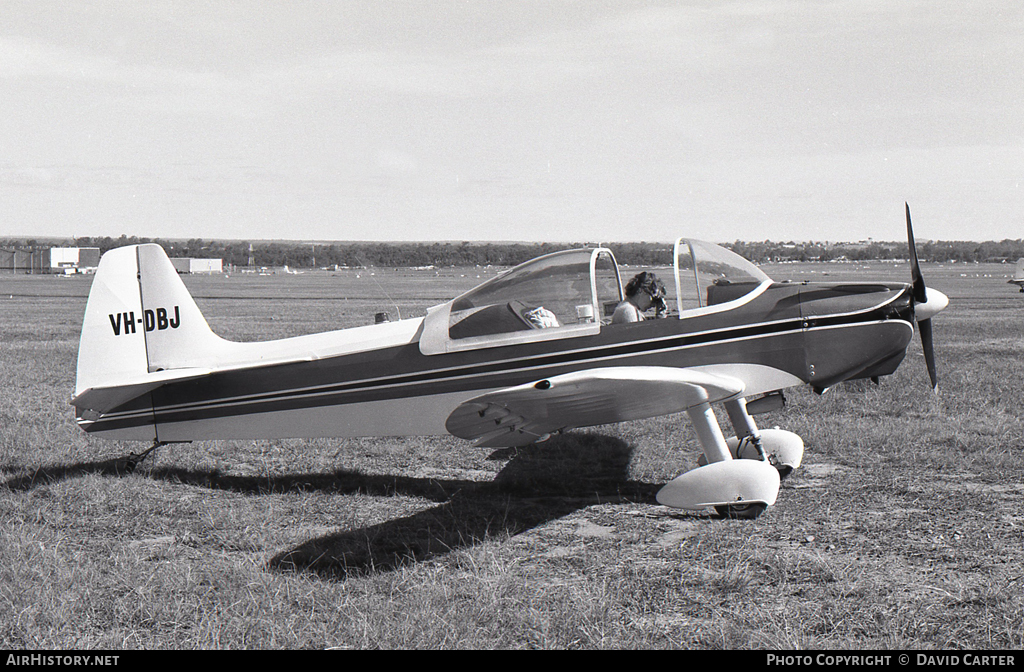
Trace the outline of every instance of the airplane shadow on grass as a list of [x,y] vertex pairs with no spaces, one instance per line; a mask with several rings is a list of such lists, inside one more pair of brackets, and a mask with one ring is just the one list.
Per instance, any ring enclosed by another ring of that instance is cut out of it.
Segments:
[[[567,433],[539,445],[495,450],[488,458],[509,460],[492,481],[451,480],[363,474],[342,470],[333,473],[262,476],[226,476],[210,472],[158,467],[146,472],[149,477],[206,487],[258,494],[321,491],[341,494],[360,493],[378,496],[408,495],[435,501],[438,505],[403,518],[359,529],[340,531],[312,539],[269,560],[268,568],[278,571],[309,571],[326,579],[339,580],[374,572],[391,570],[410,562],[421,561],[470,546],[489,537],[517,534],[596,503],[617,502],[655,503],[655,495],[661,485],[630,480],[628,470],[633,448],[619,439],[595,434]],[[49,482],[94,473],[113,475],[125,473],[122,460],[111,460],[46,469],[7,482],[9,489],[28,489]]]
[[310,540],[269,560],[269,567],[283,571],[307,570],[325,578],[340,580],[350,576],[393,569],[411,561],[420,561],[470,546],[492,536],[515,535],[598,502],[633,501],[652,503],[659,486],[629,480],[628,471],[632,448],[619,439],[596,435],[566,434],[544,444],[495,451],[489,458],[510,460],[491,482],[421,480],[410,490],[399,481],[395,483],[400,493],[425,496],[424,488],[442,496],[438,505],[412,515],[365,528],[332,533]]

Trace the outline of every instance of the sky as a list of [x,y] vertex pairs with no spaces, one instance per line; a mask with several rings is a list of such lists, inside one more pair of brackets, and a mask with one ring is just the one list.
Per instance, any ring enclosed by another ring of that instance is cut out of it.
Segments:
[[995,240],[1024,238],[1024,4],[1017,0],[973,2],[934,0],[618,0],[246,0],[0,0],[0,237],[90,236],[270,240],[658,242],[684,236],[719,242],[904,240],[904,202],[910,203],[918,240]]

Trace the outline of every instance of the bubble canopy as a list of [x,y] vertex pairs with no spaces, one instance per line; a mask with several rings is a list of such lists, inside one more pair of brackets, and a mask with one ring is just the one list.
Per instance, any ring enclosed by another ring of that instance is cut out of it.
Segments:
[[[566,250],[538,257],[505,272],[446,303],[428,310],[420,340],[420,349],[425,355],[597,334],[604,328],[623,326],[610,324],[615,307],[623,300],[623,280],[612,250],[602,247]],[[771,282],[770,278],[744,258],[715,244],[679,238],[674,245],[673,283],[669,285],[668,303],[678,319],[717,309],[719,305],[738,301]]]
[[679,238],[674,245],[674,270],[677,307],[680,317],[685,317],[687,312],[736,300],[772,282],[771,278],[746,259],[735,253],[718,245],[702,241]]

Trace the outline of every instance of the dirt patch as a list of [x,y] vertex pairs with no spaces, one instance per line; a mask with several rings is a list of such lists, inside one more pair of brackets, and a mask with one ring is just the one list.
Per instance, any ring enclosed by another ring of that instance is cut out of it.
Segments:
[[824,486],[831,476],[843,473],[844,468],[836,464],[830,463],[805,463],[793,473],[791,477],[784,482],[785,487],[796,489],[816,488]]

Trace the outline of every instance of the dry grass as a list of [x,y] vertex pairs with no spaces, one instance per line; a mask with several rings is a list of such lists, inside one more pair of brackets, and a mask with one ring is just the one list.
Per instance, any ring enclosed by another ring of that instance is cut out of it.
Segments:
[[[902,369],[879,385],[847,384],[821,397],[796,389],[786,410],[758,420],[799,432],[808,444],[804,467],[784,482],[778,503],[757,521],[731,521],[659,507],[652,499],[660,484],[694,465],[698,449],[683,417],[673,416],[573,433],[524,450],[481,451],[452,438],[197,443],[164,447],[130,476],[120,472],[115,458],[141,446],[93,440],[76,429],[67,400],[73,387],[77,337],[89,280],[0,276],[0,358],[5,384],[0,406],[0,642],[3,648],[689,648],[828,649],[951,648],[1020,649],[1024,643],[1023,408],[1024,298],[1005,283],[1003,267],[925,268],[928,283],[950,294],[952,306],[935,321],[942,394],[932,397],[916,341]],[[188,280],[215,329],[234,339],[274,337],[366,322],[393,303],[377,300],[383,287],[407,317],[478,281],[477,270],[381,273],[371,282],[347,274]],[[907,271],[879,265],[871,270],[828,266],[830,280],[887,273],[900,280]],[[769,270],[775,277],[821,278],[821,266]]]

